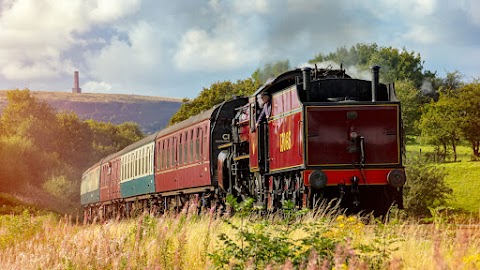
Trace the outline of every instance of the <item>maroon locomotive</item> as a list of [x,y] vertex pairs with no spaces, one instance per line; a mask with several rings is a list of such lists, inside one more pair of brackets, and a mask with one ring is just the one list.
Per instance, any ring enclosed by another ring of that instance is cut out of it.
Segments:
[[[259,203],[271,208],[279,207],[286,200],[291,200],[299,207],[312,207],[323,199],[339,198],[344,207],[385,211],[394,203],[402,207],[402,188],[406,180],[402,160],[402,151],[403,147],[400,105],[396,97],[393,84],[388,85],[380,84],[378,77],[379,67],[372,67],[372,82],[350,78],[344,70],[314,69],[307,68],[294,70],[283,74],[265,84],[249,99],[249,103],[240,109],[235,119],[235,125],[231,145],[223,150],[219,160],[224,169],[219,176],[219,185],[228,193],[232,193],[238,196],[254,196]],[[256,130],[253,126],[258,110],[256,97],[265,92],[272,96],[271,114],[267,122]]]
[[[268,209],[279,208],[285,200],[293,201],[298,208],[314,207],[320,200],[338,198],[344,207],[385,212],[393,203],[402,208],[402,188],[406,181],[402,159],[403,142],[400,105],[396,97],[393,84],[386,85],[379,83],[379,67],[372,67],[372,81],[352,79],[342,70],[309,68],[297,69],[285,73],[269,81],[248,98],[236,98],[222,103],[207,111],[158,132],[106,158],[85,172],[82,182],[82,201],[87,218],[97,215],[108,216],[119,214],[129,215],[133,210],[181,208],[195,200],[197,206],[209,207],[215,204],[224,204],[227,195],[232,194],[240,200],[251,197],[260,205]],[[261,110],[259,100],[260,95],[267,95],[271,97],[270,107],[265,121],[256,124]]]

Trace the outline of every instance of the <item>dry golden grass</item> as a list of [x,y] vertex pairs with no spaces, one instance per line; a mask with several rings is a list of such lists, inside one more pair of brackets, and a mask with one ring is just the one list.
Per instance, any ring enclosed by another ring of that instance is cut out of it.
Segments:
[[[207,214],[202,216],[190,215],[168,215],[160,217],[142,216],[135,219],[123,221],[111,221],[101,224],[78,224],[67,219],[52,215],[32,216],[26,212],[20,215],[10,215],[0,216],[0,269],[211,269],[213,266],[208,254],[223,248],[218,238],[222,232],[234,238],[236,231],[220,219]],[[392,269],[480,269],[480,227],[473,224],[466,226],[450,225],[439,222],[428,225],[421,225],[415,222],[394,220],[386,223],[370,223],[366,225],[355,217],[341,216],[322,217],[322,225],[328,228],[326,237],[345,238],[350,245],[376,243],[385,243],[392,252],[384,262],[383,268]],[[311,257],[307,269],[365,269],[369,267],[360,259],[354,259],[355,254],[347,247],[335,249],[335,255],[332,261],[321,264],[315,263],[315,253]],[[281,268],[275,267],[271,269],[294,269],[288,260]],[[314,221],[311,216],[299,221],[306,223]],[[238,225],[242,223],[239,218],[231,218],[232,222]],[[273,228],[266,228],[271,234],[276,233]],[[294,238],[301,236],[294,233],[290,236]],[[243,222],[260,222],[248,219]]]

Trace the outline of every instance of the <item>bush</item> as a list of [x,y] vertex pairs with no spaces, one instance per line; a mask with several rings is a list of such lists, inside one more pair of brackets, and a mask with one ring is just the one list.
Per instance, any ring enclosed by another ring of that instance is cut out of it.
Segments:
[[404,203],[407,214],[418,217],[427,217],[432,215],[430,209],[442,206],[444,206],[448,197],[452,194],[452,189],[446,185],[445,181],[444,181],[446,174],[444,170],[432,164],[427,162],[425,158],[419,156],[407,160],[406,165],[406,170],[407,182],[404,188]]
[[66,176],[62,175],[60,176],[53,176],[48,179],[43,185],[43,189],[52,195],[58,198],[65,199],[70,199],[77,194],[77,187],[74,182],[68,180]]

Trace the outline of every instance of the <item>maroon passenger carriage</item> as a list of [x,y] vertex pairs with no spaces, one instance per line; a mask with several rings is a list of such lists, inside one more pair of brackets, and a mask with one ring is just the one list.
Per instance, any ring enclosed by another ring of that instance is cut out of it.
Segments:
[[[402,160],[403,140],[400,107],[393,85],[380,84],[378,80],[378,66],[372,69],[372,81],[352,79],[342,70],[304,68],[289,71],[266,83],[249,98],[237,98],[223,102],[215,107],[149,136],[102,160],[84,173],[81,192],[85,215],[89,219],[98,216],[102,218],[120,215],[129,216],[135,211],[147,210],[161,212],[167,209],[180,209],[193,202],[200,206],[224,205],[226,196],[231,193],[240,200],[250,197],[255,198],[258,204],[269,209],[280,208],[285,200],[293,201],[297,208],[313,207],[322,199],[339,198],[343,206],[352,209],[376,210],[383,214],[393,203],[402,208],[402,189],[406,180]],[[255,129],[255,123],[260,111],[257,99],[263,92],[271,95],[271,114],[267,121]]]

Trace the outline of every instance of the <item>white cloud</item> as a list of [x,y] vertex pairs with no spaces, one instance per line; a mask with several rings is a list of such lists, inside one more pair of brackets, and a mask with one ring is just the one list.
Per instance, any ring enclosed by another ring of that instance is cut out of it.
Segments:
[[255,57],[254,53],[248,52],[248,48],[243,48],[241,37],[235,37],[234,33],[228,36],[214,36],[201,29],[191,29],[184,34],[179,45],[178,50],[174,57],[176,67],[183,71],[198,70],[206,70],[215,71],[225,69],[234,69],[251,61],[252,57]]
[[0,73],[8,79],[48,79],[57,77],[72,71],[69,59],[62,55],[74,46],[79,44],[88,45],[89,40],[79,39],[78,35],[86,32],[97,23],[109,23],[133,12],[138,5],[138,1],[93,1],[71,0],[67,1],[45,0],[10,0],[2,4],[0,19]]
[[94,81],[89,81],[82,85],[82,92],[95,92],[97,93],[108,92],[112,89],[112,85],[111,85],[108,83],[101,81],[102,82]]
[[408,40],[418,43],[427,45],[437,43],[438,39],[437,33],[434,33],[431,28],[421,25],[415,25],[411,27],[407,33],[403,34],[403,39]]
[[233,8],[237,13],[241,14],[245,14],[256,13],[263,14],[267,12],[269,7],[269,5],[268,0],[235,0],[237,1],[233,1]]
[[90,8],[95,7],[89,12],[89,16],[93,21],[100,22],[110,22],[118,19],[126,15],[132,14],[138,11],[140,7],[140,0],[125,0],[121,1],[115,0],[102,0],[98,1],[90,1]]
[[131,27],[127,32],[128,40],[121,40],[118,38],[113,38],[110,44],[104,47],[98,52],[89,52],[85,54],[88,76],[97,80],[101,80],[106,82],[112,86],[113,90],[121,90],[128,91],[128,89],[143,90],[154,84],[155,79],[165,75],[159,73],[165,71],[166,61],[169,61],[163,57],[164,52],[163,45],[164,35],[160,29],[143,21],[141,21]]

